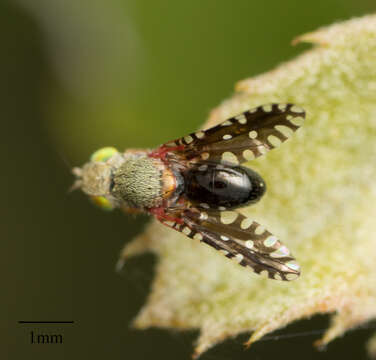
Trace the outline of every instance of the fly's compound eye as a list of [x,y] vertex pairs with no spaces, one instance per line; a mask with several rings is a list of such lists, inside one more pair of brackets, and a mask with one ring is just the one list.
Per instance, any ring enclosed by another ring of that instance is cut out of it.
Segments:
[[117,153],[118,153],[117,149],[113,147],[104,147],[94,152],[91,156],[90,160],[94,162],[104,162],[106,161]]
[[114,209],[114,207],[112,204],[106,197],[102,196],[90,196],[90,198],[93,204],[95,204],[95,205],[103,210],[108,211],[110,211]]

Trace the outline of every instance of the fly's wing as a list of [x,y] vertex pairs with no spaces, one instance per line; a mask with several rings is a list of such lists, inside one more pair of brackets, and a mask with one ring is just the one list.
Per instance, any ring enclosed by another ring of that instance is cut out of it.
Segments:
[[303,124],[305,117],[305,111],[297,106],[292,104],[271,104],[257,107],[231,118],[218,125],[206,130],[196,132],[189,135],[163,145],[162,147],[167,153],[169,148],[174,154],[183,159],[188,160],[199,158],[211,161],[221,161],[236,163],[242,163],[253,159],[262,155],[276,147],[286,140]]
[[173,215],[176,221],[166,220],[160,219],[161,222],[170,227],[183,233],[193,239],[206,243],[222,253],[227,257],[234,260],[241,265],[250,268],[258,274],[264,274],[272,279],[289,281],[297,278],[300,274],[300,268],[285,246],[273,235],[256,222],[235,211],[212,211],[205,212],[194,208],[190,208]]

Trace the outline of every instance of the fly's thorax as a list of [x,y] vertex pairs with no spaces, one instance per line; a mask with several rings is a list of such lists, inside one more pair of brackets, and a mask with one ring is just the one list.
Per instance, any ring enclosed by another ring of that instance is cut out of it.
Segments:
[[161,160],[152,158],[146,155],[138,157],[126,159],[120,167],[114,172],[113,179],[113,185],[111,193],[114,197],[123,202],[129,207],[140,208],[151,208],[160,206],[165,198],[171,195],[174,191],[176,187],[176,183],[174,175]]

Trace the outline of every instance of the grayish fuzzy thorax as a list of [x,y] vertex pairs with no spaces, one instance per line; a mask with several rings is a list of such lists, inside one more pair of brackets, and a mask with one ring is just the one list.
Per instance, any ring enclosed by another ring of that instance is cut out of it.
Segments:
[[162,171],[156,164],[154,160],[146,156],[127,159],[116,171],[113,178],[114,184],[113,188],[111,192],[116,198],[127,203],[130,207],[143,208],[150,208],[160,205],[162,198]]

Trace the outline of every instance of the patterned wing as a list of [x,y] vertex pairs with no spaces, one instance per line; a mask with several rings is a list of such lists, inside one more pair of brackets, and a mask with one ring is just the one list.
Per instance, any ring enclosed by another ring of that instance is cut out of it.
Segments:
[[235,163],[242,163],[253,159],[262,155],[276,147],[286,140],[303,124],[305,117],[305,111],[297,106],[292,104],[272,104],[257,107],[231,118],[218,125],[206,130],[193,133],[164,145],[162,147],[167,153],[171,148],[171,152],[184,159],[189,160],[197,158],[213,161],[223,161]]
[[300,274],[300,268],[285,246],[273,235],[256,222],[235,211],[211,211],[206,212],[193,208],[182,211],[179,215],[174,214],[175,221],[159,219],[161,222],[170,227],[185,234],[189,237],[205,243],[220,251],[227,257],[234,260],[238,263],[243,266],[249,267],[258,274],[265,274],[272,279],[289,281],[297,278]]

